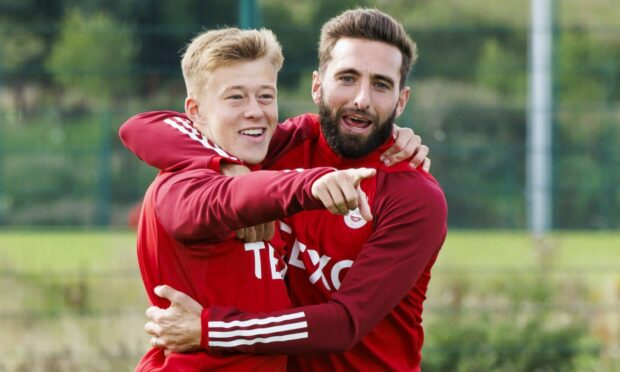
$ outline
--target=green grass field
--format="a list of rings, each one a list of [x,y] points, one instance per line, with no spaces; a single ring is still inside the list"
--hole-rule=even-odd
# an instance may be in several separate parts
[[[47,231],[26,230],[22,231],[0,231],[0,268],[25,272],[92,270],[107,270],[130,269],[136,268],[135,253],[135,233],[131,231]]]
[[[441,254],[439,266],[453,266],[466,267],[487,266],[518,269],[524,266],[534,266],[539,264],[540,252],[535,241],[528,234],[521,232],[450,231]],[[591,267],[607,266],[616,264],[620,268],[620,233],[598,232],[568,232],[552,234],[545,242],[546,252],[552,256],[552,264],[560,268]]]
[[[148,347],[148,339],[142,330],[144,319],[143,312],[147,304],[141,282],[135,254],[135,233],[131,231],[50,231],[22,230],[18,231],[0,231],[0,330],[4,337],[0,337],[0,371],[24,370],[103,371],[132,369],[140,356]],[[498,279],[547,271],[567,280],[584,279],[593,303],[606,303],[620,299],[620,233],[578,232],[555,233],[540,245],[523,232],[455,231],[450,232],[434,270],[429,293],[430,313],[434,301],[454,289],[455,283],[467,280],[473,292],[487,284],[489,278]],[[609,287],[617,289],[616,297],[609,299]],[[620,322],[618,314],[612,314],[614,322]],[[618,330],[613,336],[617,346]]]
[[[103,270],[135,269],[135,235],[133,231],[46,231],[26,230],[24,231],[0,231],[0,268],[28,272],[78,270],[88,269]],[[510,268],[517,269],[534,266],[539,263],[540,253],[531,237],[524,232],[450,231],[436,268],[457,267],[463,269],[489,266],[495,268]],[[620,266],[620,233],[598,232],[569,232],[552,234],[547,241],[548,251],[553,257],[553,265],[560,268],[607,267],[616,265]]]

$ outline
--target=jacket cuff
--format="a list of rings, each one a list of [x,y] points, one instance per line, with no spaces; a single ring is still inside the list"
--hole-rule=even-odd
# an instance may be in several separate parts
[[[210,351],[209,344],[209,336],[208,338],[209,330],[208,324],[209,320],[209,308],[203,308],[201,315],[201,339],[200,343],[201,347],[205,349],[208,353]]]

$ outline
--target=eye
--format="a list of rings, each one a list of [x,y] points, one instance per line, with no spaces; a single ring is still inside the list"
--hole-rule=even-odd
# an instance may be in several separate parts
[[[375,87],[381,90],[389,90],[391,87],[392,86],[382,81],[378,81],[374,83],[374,85]]]
[[[275,95],[270,93],[264,93],[259,95],[258,96],[257,101],[262,105],[270,105],[274,102],[275,98]]]
[[[239,100],[243,99],[243,96],[240,94],[232,94],[228,96],[227,95],[226,99],[233,100]]]
[[[355,81],[355,77],[352,75],[343,75],[338,78],[342,83],[349,84],[354,82]]]

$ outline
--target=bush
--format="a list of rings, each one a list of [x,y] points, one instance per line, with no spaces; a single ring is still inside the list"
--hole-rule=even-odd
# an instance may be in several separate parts
[[[583,315],[558,311],[567,307],[555,306],[562,301],[560,286],[548,283],[540,278],[508,278],[494,284],[490,292],[473,298],[471,294],[461,297],[459,302],[450,304],[449,311],[433,312],[423,351],[423,371],[566,371],[599,370],[595,366],[602,347],[589,337],[587,320]],[[462,291],[463,286],[459,285],[458,291]]]

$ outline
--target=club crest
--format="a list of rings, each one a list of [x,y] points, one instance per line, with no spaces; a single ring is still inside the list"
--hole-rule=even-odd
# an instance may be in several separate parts
[[[348,214],[344,216],[344,221],[347,226],[352,229],[358,229],[364,226],[367,222],[361,215],[358,207],[354,210],[350,211],[349,212]]]

